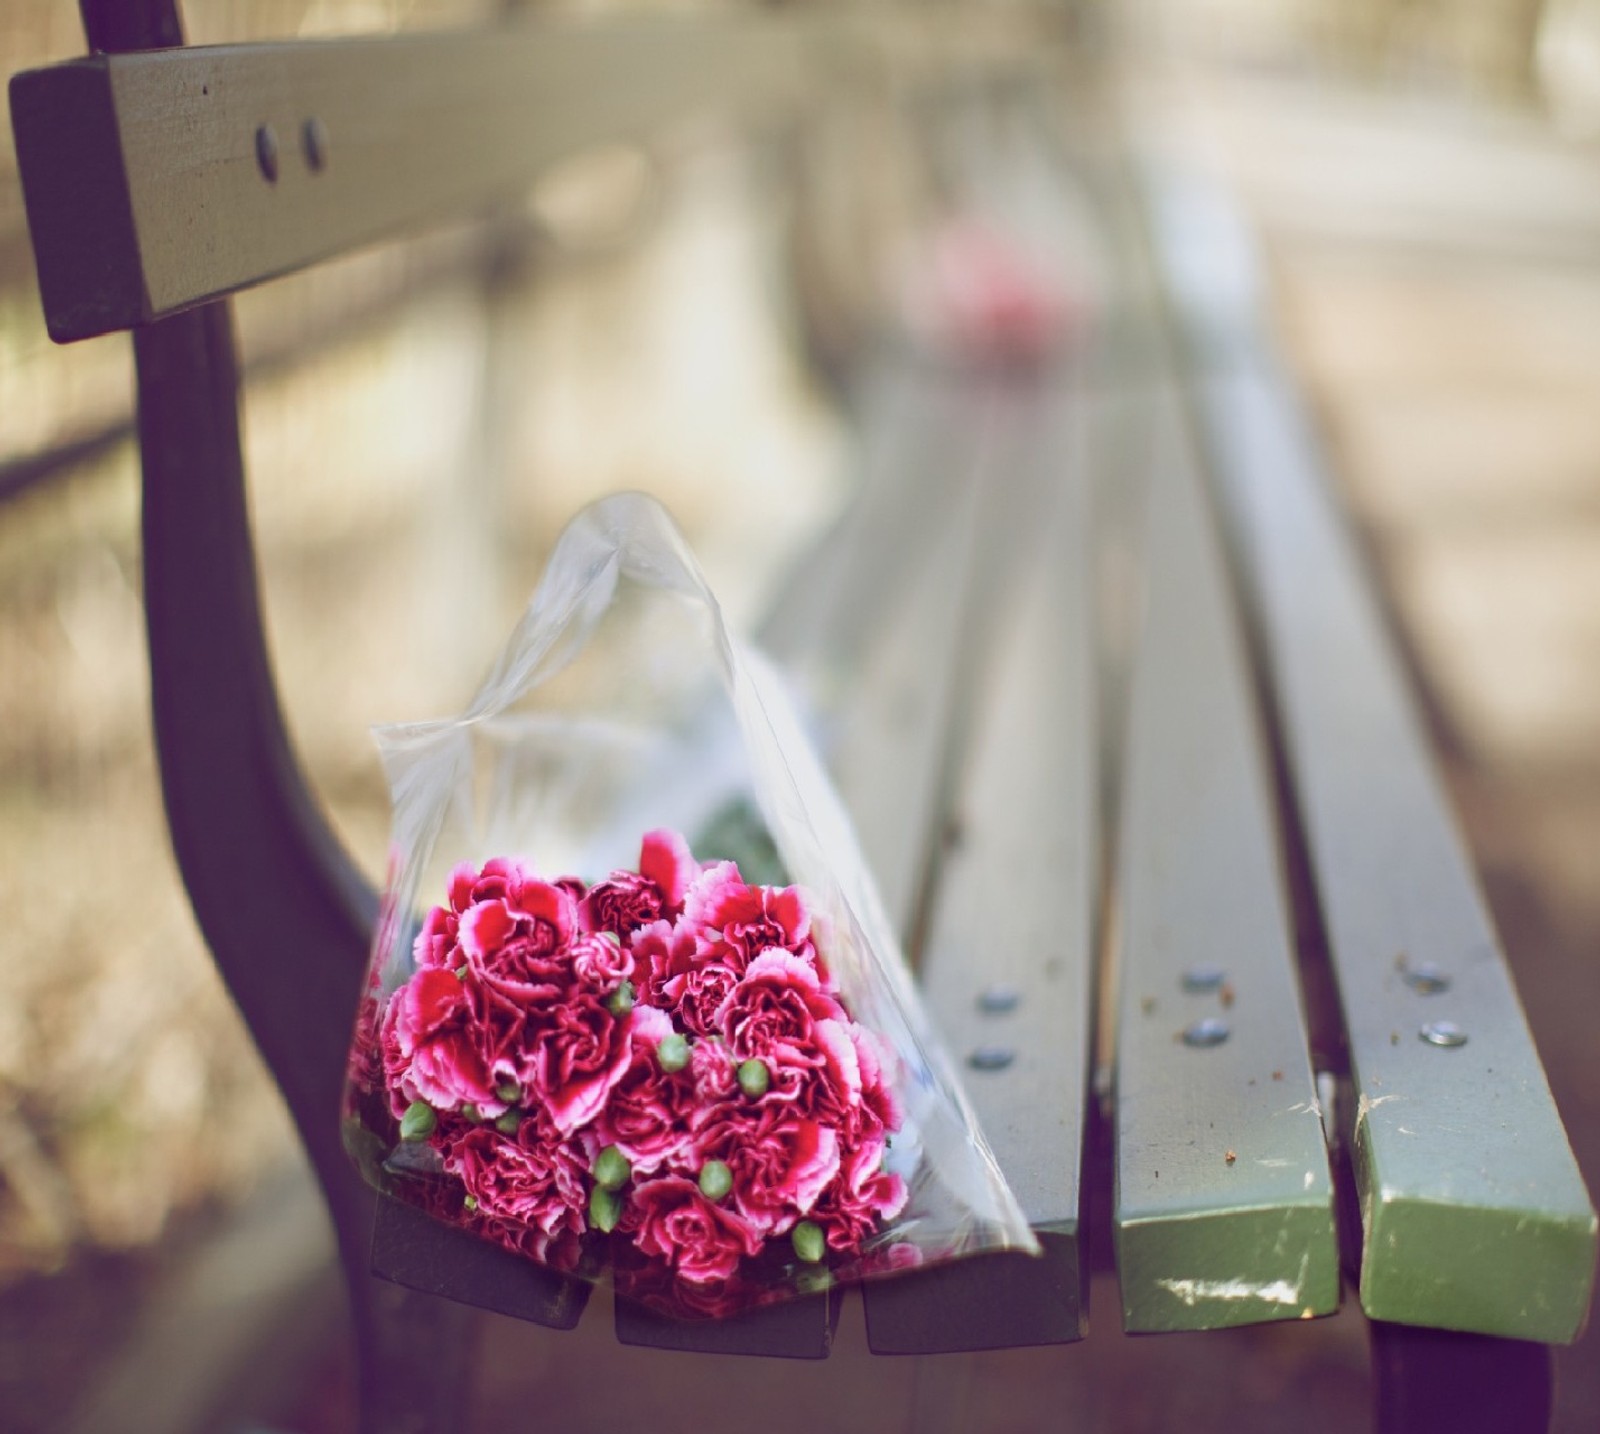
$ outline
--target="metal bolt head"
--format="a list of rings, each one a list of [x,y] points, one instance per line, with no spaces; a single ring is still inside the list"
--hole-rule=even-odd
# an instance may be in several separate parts
[[[1015,1051],[1008,1047],[987,1045],[975,1048],[968,1056],[968,1063],[972,1068],[982,1071],[998,1071],[1008,1067],[1015,1061]]]
[[[1436,963],[1424,962],[1413,967],[1407,966],[1402,973],[1402,978],[1409,987],[1420,994],[1429,995],[1439,994],[1448,990],[1451,984],[1451,977]]]
[[[987,1014],[1004,1014],[1012,1011],[1020,1004],[1021,994],[1016,987],[997,982],[984,988],[977,997],[978,1009]]]
[[[277,137],[272,127],[268,124],[263,124],[257,128],[255,136],[255,151],[259,169],[264,179],[271,183],[276,183],[279,173],[279,151]]]
[[[1181,980],[1182,989],[1188,994],[1205,994],[1220,990],[1226,981],[1226,972],[1220,967],[1209,965],[1198,965],[1187,969],[1182,973]]]
[[[1427,1022],[1419,1030],[1419,1038],[1433,1046],[1444,1048],[1457,1048],[1465,1045],[1469,1039],[1467,1033],[1459,1026],[1453,1022],[1445,1020]]]
[[[327,166],[329,141],[326,125],[319,117],[312,116],[303,123],[301,134],[302,152],[308,168],[314,172],[320,172]]]
[[[1205,1018],[1192,1023],[1183,1030],[1181,1037],[1184,1044],[1194,1048],[1208,1048],[1220,1045],[1226,1041],[1232,1033],[1227,1022],[1214,1018]]]

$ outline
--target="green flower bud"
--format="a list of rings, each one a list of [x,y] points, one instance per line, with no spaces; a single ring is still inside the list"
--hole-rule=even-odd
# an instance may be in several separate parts
[[[622,939],[620,935],[614,931],[608,929],[596,934],[620,949],[622,945]]]
[[[494,1123],[496,1128],[499,1132],[508,1136],[515,1136],[519,1130],[523,1114],[518,1109],[511,1109],[502,1114]]]
[[[606,1005],[612,1014],[620,1018],[627,1016],[635,1005],[636,993],[634,983],[630,981],[625,981],[606,999]]]
[[[765,1063],[758,1059],[751,1058],[745,1061],[738,1067],[737,1078],[741,1089],[749,1098],[756,1099],[765,1094],[770,1087],[770,1073]]]
[[[825,1240],[821,1228],[813,1222],[801,1221],[793,1228],[791,1239],[796,1255],[805,1263],[814,1264],[822,1260],[825,1250]]]
[[[709,1160],[701,1168],[698,1179],[699,1189],[709,1199],[715,1201],[720,1200],[730,1192],[733,1183],[731,1170],[727,1164],[718,1160]]]
[[[453,971],[454,976],[459,980],[464,981],[470,968],[465,963]]]
[[[463,1207],[468,1213],[475,1212],[479,1207],[479,1203],[476,1197],[469,1194],[463,1198]]]
[[[688,1065],[690,1057],[689,1043],[683,1035],[675,1032],[661,1039],[656,1050],[656,1056],[661,1069],[670,1073],[680,1071]]]
[[[508,1081],[498,1084],[495,1089],[496,1096],[500,1101],[510,1104],[515,1104],[520,1100],[522,1092],[520,1087],[517,1083]]]
[[[403,1141],[416,1142],[424,1140],[436,1128],[437,1120],[435,1111],[424,1101],[416,1100],[409,1105],[400,1122],[400,1136]]]
[[[476,1105],[471,1103],[462,1105],[460,1113],[464,1119],[473,1124],[480,1124],[483,1119],[482,1113]]]
[[[798,1292],[805,1294],[819,1293],[829,1288],[832,1283],[832,1273],[824,1266],[801,1269],[795,1277],[795,1286]]]
[[[600,1151],[593,1165],[592,1173],[598,1185],[604,1189],[614,1191],[622,1186],[631,1176],[631,1164],[616,1145],[608,1145]]]
[[[620,1218],[621,1203],[616,1195],[601,1185],[596,1185],[591,1194],[589,1204],[589,1223],[592,1228],[603,1233],[609,1233],[614,1230]]]

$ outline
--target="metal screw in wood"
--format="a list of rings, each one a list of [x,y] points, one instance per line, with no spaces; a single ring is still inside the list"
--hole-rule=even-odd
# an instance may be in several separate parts
[[[319,173],[325,169],[328,159],[329,135],[325,124],[319,117],[313,116],[304,121],[301,133],[302,151],[307,166],[313,173]]]
[[[279,151],[277,138],[271,124],[261,124],[255,133],[255,149],[259,169],[264,179],[271,183],[276,183],[279,173]]]

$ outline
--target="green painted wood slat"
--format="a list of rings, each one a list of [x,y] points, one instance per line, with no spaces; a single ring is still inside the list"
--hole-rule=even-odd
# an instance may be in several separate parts
[[[1042,392],[1017,394],[1000,460],[1022,486],[1007,501],[1029,530],[1004,550],[1006,568],[1023,578],[999,599],[972,673],[976,685],[970,755],[953,793],[951,839],[942,858],[920,966],[921,984],[932,1015],[957,1059],[969,1059],[964,1084],[980,1124],[1045,1251],[1041,1258],[1003,1252],[863,1289],[870,1346],[877,1353],[928,1353],[1062,1343],[1083,1337],[1088,1317],[1080,1180],[1084,1138],[1098,864],[1089,503],[1082,455],[1087,414],[1073,382],[1053,380]]]
[[[1168,184],[1155,190],[1156,230],[1181,327],[1190,344],[1194,390],[1254,598],[1305,829],[1350,1045],[1354,1108],[1349,1114],[1362,1227],[1361,1300],[1372,1319],[1555,1343],[1576,1339],[1590,1306],[1596,1259],[1596,1216],[1556,1110],[1502,951],[1434,764],[1415,702],[1356,545],[1316,459],[1314,445],[1255,317],[1256,258],[1237,217],[1210,193]]]
[[[875,379],[865,416],[866,468],[843,525],[794,571],[768,626],[774,655],[794,661],[793,673],[816,701],[824,724],[824,754],[879,884],[888,917],[904,942],[912,934],[928,864],[942,825],[944,769],[964,698],[963,610],[980,584],[985,505],[997,496],[993,440],[998,411],[995,395],[954,372],[896,364]],[[837,1290],[748,1316],[701,1322],[663,1321],[618,1300],[615,1319],[619,1339],[629,1344],[706,1353],[822,1358],[830,1351],[839,1311]]]
[[[768,107],[793,99],[803,87],[809,30],[778,17],[724,15],[521,22],[503,28],[348,40],[315,40],[98,55],[16,75],[10,84],[13,126],[47,320],[51,336],[63,342],[136,326],[390,235],[515,199],[551,163],[587,146],[631,138],[715,107]]]
[[[1212,526],[1186,447],[1174,395],[1158,389],[1151,397],[1158,426],[1153,453],[1144,624],[1134,658],[1119,862],[1120,938],[1115,1046],[1115,1232],[1125,1327],[1131,1331],[1200,1329],[1326,1314],[1338,1307],[1340,1285],[1330,1174],[1295,971],[1261,736],[1252,707],[1247,664]]]

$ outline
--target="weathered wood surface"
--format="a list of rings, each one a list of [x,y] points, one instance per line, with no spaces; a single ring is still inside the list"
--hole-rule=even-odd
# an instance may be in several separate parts
[[[98,55],[14,76],[11,85],[13,124],[49,331],[59,342],[132,327],[393,234],[514,199],[552,162],[584,147],[634,137],[715,107],[772,106],[798,94],[805,69],[803,30],[778,17],[726,15],[521,23],[503,29]]]
[[[1085,425],[1092,419],[1076,382],[1064,375],[1008,395],[1005,431],[994,458],[1011,479],[1003,502],[1011,520],[984,581],[997,589],[969,674],[970,731],[950,795],[950,817],[920,954],[920,982],[931,1013],[963,1069],[967,1094],[1008,1181],[1044,1248],[1042,1258],[1009,1253],[989,1255],[918,1276],[864,1287],[869,1343],[877,1353],[925,1353],[1063,1343],[1082,1337],[1087,1323],[1087,1274],[1082,1235],[1082,1169],[1099,868],[1091,545]]]
[[[1134,1331],[1210,1328],[1331,1313],[1339,1303],[1339,1275],[1330,1172],[1295,969],[1263,736],[1252,706],[1251,679],[1222,557],[1172,389],[1153,388],[1148,398],[1155,424],[1143,633],[1134,657],[1118,873],[1120,916],[1115,1064],[1116,1193],[1115,1230],[1125,1328]]]
[[[1437,772],[1415,701],[1356,546],[1317,462],[1309,432],[1255,325],[1251,293],[1254,261],[1242,231],[1214,196],[1168,184],[1157,192],[1157,229],[1189,353],[1194,391],[1253,595],[1349,1039],[1354,1109],[1349,1113],[1362,1225],[1361,1299],[1373,1319],[1550,1342],[1574,1340],[1589,1309],[1596,1258],[1596,1217],[1555,1107],[1502,951]]]
[[[797,571],[764,636],[816,700],[825,756],[853,817],[891,920],[910,949],[924,944],[930,1003],[946,1036],[959,1027],[975,986],[1026,979],[1013,962],[1030,933],[1003,934],[1006,912],[978,906],[1008,849],[1002,804],[1032,795],[1039,776],[1019,770],[1017,732],[1088,698],[1083,671],[1087,616],[1080,602],[1069,619],[1043,608],[1057,593],[1030,503],[1039,491],[1060,491],[1064,480],[1067,390],[1056,380],[1019,389],[1003,376],[897,362],[876,376],[863,413],[864,472],[844,522]],[[1073,1052],[1072,1023],[1087,1020],[1090,842],[1072,823],[1094,813],[1071,802],[1070,785],[1057,824],[1043,823],[1033,861],[1064,860],[1069,909],[1059,960],[1014,1034],[1024,1056],[1015,1070],[991,1073],[980,1117],[1047,1088],[1063,1102],[1060,1121],[1024,1134],[1011,1117],[1000,1155],[1003,1167],[1031,1161],[1033,1216],[1050,1232],[1052,1255],[1042,1261],[1020,1257],[1022,1279],[1038,1288],[1006,1324],[972,1318],[1012,1300],[1019,1271],[986,1262],[868,1290],[870,1342],[885,1352],[918,1352],[1075,1338],[1082,1328],[1076,1217],[1086,1036]],[[618,1334],[627,1342],[715,1353],[769,1353],[812,1358],[827,1352],[835,1318],[777,1312],[695,1326],[652,1320],[618,1303]],[[984,739],[990,752],[955,852],[943,850],[975,712],[1008,685],[1015,689]],[[1022,567],[1037,570],[1046,589],[1028,585],[1027,637],[1045,635],[1060,647],[1053,662],[1017,646],[1024,634],[1002,637],[1014,613],[1002,575],[1019,567],[1016,540],[1033,526]],[[1086,790],[1090,726],[1049,730],[1050,771]],[[1013,921],[1038,924],[1042,906],[1012,903]],[[984,948],[981,968],[966,962],[975,924]],[[1028,694],[1044,690],[1054,704],[1036,709]]]

